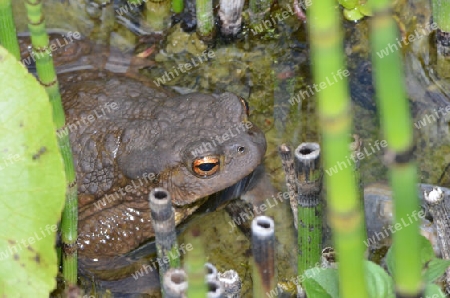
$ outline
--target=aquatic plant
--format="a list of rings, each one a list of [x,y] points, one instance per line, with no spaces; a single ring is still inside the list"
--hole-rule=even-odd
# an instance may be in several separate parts
[[[363,222],[364,218],[358,195],[355,178],[350,167],[346,167],[332,175],[325,175],[324,184],[327,190],[328,214],[328,220],[333,231],[333,238],[339,262],[339,289],[342,297],[368,297],[368,292],[365,280],[366,272],[363,265],[364,249],[363,243],[364,227]],[[323,166],[327,169],[345,160],[345,157],[350,155],[349,142],[352,127],[350,101],[346,76],[341,76],[341,80],[317,93],[318,107],[318,113],[321,125]],[[326,82],[329,75],[341,74],[345,71],[341,23],[332,0],[324,0],[320,1],[313,1],[308,13],[311,50],[311,57],[313,66],[313,76],[316,83]]]
[[[160,284],[163,285],[163,279],[166,272],[171,268],[180,268],[180,261],[178,251],[178,245],[176,237],[175,222],[175,216],[172,207],[172,203],[170,195],[165,188],[155,188],[150,193],[149,198],[149,202],[151,210],[152,224],[155,234],[155,239],[157,251],[157,256],[159,260],[163,260],[163,262],[159,262],[160,266],[159,265]]]
[[[449,241],[450,237],[450,219],[449,215],[450,213],[445,203],[445,196],[441,188],[437,187],[428,193],[424,192],[424,198],[429,208],[429,211],[433,218],[434,223],[436,224],[436,228],[438,237],[438,245],[444,260],[450,260],[450,245]],[[450,268],[447,268],[446,271],[445,290],[447,294],[450,294]]]
[[[184,268],[186,272],[188,280],[188,284],[187,297],[206,297],[207,287],[205,281],[205,262],[206,264],[204,249],[204,245],[200,236],[200,227],[196,226],[190,231],[186,237],[186,241],[192,244],[193,250],[187,253],[184,263]]]
[[[371,0],[338,0],[339,4],[340,4],[344,7],[343,14],[346,19],[352,21],[356,21],[361,19],[366,16],[371,16],[372,12],[371,3],[368,2]]]
[[[234,36],[240,31],[242,23],[242,12],[245,1],[243,0],[232,0],[234,1],[226,0],[220,0],[220,8],[218,13],[221,23],[221,33],[225,36]]]
[[[318,143],[302,143],[296,149],[294,153],[294,167],[296,175],[297,193],[297,208],[298,214],[297,218],[298,238],[298,248],[297,261],[298,275],[304,274],[305,271],[315,266],[320,260],[322,248],[323,208],[323,203],[321,195],[322,187],[322,174],[320,152],[320,147]]]
[[[437,53],[437,61],[436,70],[440,77],[450,77],[450,59],[449,61],[450,51],[449,45],[450,37],[450,2],[443,0],[432,0],[432,8],[433,20],[437,25],[438,29],[436,33]]]
[[[373,4],[374,16],[371,21],[371,34],[372,60],[374,68],[374,76],[378,109],[380,117],[383,134],[388,146],[385,156],[387,165],[389,169],[389,178],[393,191],[394,210],[395,224],[401,224],[401,220],[419,209],[419,203],[416,186],[417,180],[417,167],[413,157],[413,138],[411,117],[403,79],[403,69],[400,51],[395,51],[388,56],[381,58],[375,54],[391,43],[395,43],[398,36],[398,31],[393,16],[387,12],[391,11],[391,0],[380,0]],[[421,271],[419,237],[419,221],[414,221],[409,225],[404,227],[393,235],[393,242],[400,244],[395,246],[394,256],[396,271],[395,279],[397,295],[414,296],[420,296],[421,290]]]
[[[183,12],[184,8],[184,1],[182,0],[172,0],[172,11],[176,13],[180,13]]]
[[[14,22],[12,8],[11,4],[11,0],[0,0],[0,44],[4,47],[18,60],[20,60],[20,53],[19,46],[16,34],[16,30]]]
[[[433,282],[444,273],[449,262],[435,258],[430,242],[419,235],[417,214],[419,209],[416,185],[416,166],[412,158],[413,144],[411,119],[404,86],[400,53],[398,51],[387,57],[372,56],[376,84],[378,109],[381,120],[381,124],[388,148],[385,154],[385,161],[389,168],[391,185],[394,191],[395,219],[394,243],[388,251],[387,260],[389,271],[394,278],[390,276],[376,264],[364,260],[364,271],[355,272],[363,258],[359,244],[364,238],[362,229],[363,223],[355,202],[348,199],[349,195],[356,197],[348,185],[355,187],[358,183],[358,176],[351,182],[351,174],[343,179],[346,168],[325,177],[325,183],[328,193],[329,221],[331,225],[339,263],[338,276],[336,270],[326,269],[302,282],[307,294],[316,297],[338,297],[337,288],[341,297],[395,297],[419,297],[424,294],[428,297],[443,297],[441,290]],[[331,10],[326,15],[324,7],[333,7],[330,3],[322,3],[320,13],[314,1],[310,11],[310,36],[314,66],[314,78],[317,84],[325,81],[327,75],[333,74],[342,67],[342,56],[339,31],[329,28],[338,28],[337,24],[331,26],[336,19]],[[345,158],[344,144],[340,144],[346,135],[338,135],[350,127],[349,117],[342,117],[350,110],[344,97],[348,97],[345,86],[333,91],[334,85],[328,87],[319,94],[319,113],[322,123],[324,167],[337,163]],[[380,1],[373,7],[375,15],[372,20],[371,29],[372,53],[376,53],[397,39],[398,34],[393,16],[386,12],[391,12],[390,1]],[[341,184],[337,183],[337,174],[341,176]],[[338,44],[338,48],[331,51],[334,44]],[[329,163],[333,158],[335,163]],[[340,201],[334,200],[340,196]]]
[[[62,130],[65,125],[65,116],[62,104],[60,92],[52,57],[49,47],[49,39],[46,31],[44,18],[42,12],[42,3],[38,0],[30,0],[25,3],[27,12],[28,22],[28,27],[31,33],[33,52],[36,59],[36,67],[40,83],[45,89],[48,95],[53,112],[53,122],[57,130]],[[61,220],[61,235],[63,251],[62,261],[64,278],[71,284],[76,284],[77,280],[77,243],[78,207],[76,177],[74,167],[70,143],[68,134],[58,134],[58,144],[63,158],[67,184],[66,189],[66,201]]]
[[[164,31],[170,28],[171,22],[171,16],[170,12],[171,8],[171,0],[151,0],[149,1],[145,1],[146,13],[146,21],[154,31]]]
[[[213,5],[212,0],[196,0],[196,5],[197,27],[197,31],[196,31],[198,35],[202,40],[206,41],[211,39],[213,34],[214,24]]]
[[[5,297],[48,297],[48,293],[56,287],[56,276],[59,264],[54,247],[58,222],[60,218],[66,189],[63,164],[59,150],[52,120],[52,108],[45,90],[33,76],[4,48],[0,45],[0,104],[1,108],[0,127],[0,196],[1,235],[0,240],[0,259],[1,263],[0,278],[0,294]]]
[[[448,1],[442,0],[433,0],[431,1],[432,5],[432,9],[433,21],[437,23],[438,24],[438,28],[445,32],[450,32],[450,18],[449,20],[450,12],[450,4]]]
[[[253,219],[251,227],[252,233],[252,250],[253,258],[252,262],[253,268],[252,272],[253,280],[253,297],[264,297],[266,292],[267,293],[276,286],[275,251],[275,226],[272,218],[265,216],[258,216]]]
[[[163,280],[162,289],[165,298],[175,298],[184,297],[188,288],[187,279],[187,275],[183,269],[169,269],[164,276]]]

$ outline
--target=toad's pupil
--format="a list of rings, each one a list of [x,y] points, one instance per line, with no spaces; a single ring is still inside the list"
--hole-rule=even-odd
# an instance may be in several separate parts
[[[204,163],[200,165],[199,164],[198,168],[203,171],[207,172],[213,169],[217,164],[215,163]]]

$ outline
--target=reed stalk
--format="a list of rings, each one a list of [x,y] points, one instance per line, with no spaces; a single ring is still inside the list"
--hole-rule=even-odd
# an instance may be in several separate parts
[[[371,22],[371,38],[372,60],[374,67],[375,81],[378,109],[380,115],[381,125],[387,148],[385,155],[385,161],[389,169],[389,179],[393,191],[394,211],[394,226],[400,225],[402,228],[393,234],[394,247],[393,251],[395,272],[394,277],[397,297],[420,297],[422,293],[421,272],[419,221],[414,221],[405,226],[404,221],[419,208],[419,202],[416,185],[417,181],[416,165],[413,159],[413,138],[411,118],[403,78],[403,68],[400,51],[395,51],[381,59],[376,53],[391,44],[395,44],[399,36],[396,22],[392,14],[391,1],[387,0],[373,1],[373,10],[375,14]]]
[[[19,46],[17,38],[12,9],[12,4],[11,0],[0,0],[0,44],[5,48],[19,61],[21,60]]]
[[[182,0],[172,0],[172,11],[176,13],[180,13],[183,12],[184,8],[184,1]]]
[[[348,137],[351,132],[352,123],[351,106],[347,80],[348,70],[344,69],[343,37],[340,19],[333,0],[314,0],[308,10],[309,30],[314,80],[316,84],[326,84],[326,88],[317,93],[318,105],[318,112],[321,125],[323,166],[325,170],[337,167],[338,163],[345,164],[337,173],[327,172],[324,181],[327,192],[328,219],[333,232],[333,238],[339,262],[338,272],[341,297],[368,297],[363,261],[365,248],[363,243],[364,237],[363,224],[364,218],[353,173],[353,168],[346,165],[346,161],[350,155]],[[337,80],[334,84],[327,84],[333,78]]]
[[[264,216],[258,216],[252,220],[252,241],[253,263],[253,297],[266,297],[266,294],[276,287],[275,255],[275,249],[274,222],[270,217]]]
[[[152,224],[155,234],[155,239],[158,259],[161,260],[159,268],[160,281],[163,285],[164,274],[171,268],[180,268],[180,262],[175,227],[175,215],[172,206],[170,195],[166,189],[162,188],[154,188],[149,195],[149,200],[151,212]]]
[[[206,264],[205,254],[202,241],[200,236],[200,229],[197,225],[197,227],[193,227],[191,231],[187,234],[186,241],[189,243],[191,243],[194,249],[186,254],[184,266],[186,272],[188,277],[188,284],[187,297],[206,297],[207,291],[207,286],[205,282],[205,262]]]
[[[220,0],[220,8],[218,14],[221,21],[221,33],[225,36],[234,36],[240,31],[242,22],[242,12],[245,0]]]
[[[27,12],[29,31],[30,29],[33,50],[32,54],[35,58],[37,71],[40,83],[45,89],[49,97],[53,112],[53,121],[57,130],[63,130],[65,123],[65,116],[59,91],[59,87],[49,45],[49,39],[45,27],[45,20],[42,11],[42,4],[40,0],[27,0],[25,4]],[[67,282],[71,284],[76,284],[77,280],[77,241],[78,209],[76,177],[70,143],[68,134],[58,134],[58,144],[63,158],[67,182],[66,198],[65,207],[62,215],[61,224],[61,236],[63,251],[63,275]]]
[[[171,0],[150,0],[146,2],[146,19],[148,24],[154,31],[158,31],[162,32],[170,28],[171,22],[171,13],[170,15],[171,7]]]
[[[437,49],[437,62],[436,71],[440,77],[450,77],[450,2],[443,0],[432,0],[432,10],[433,20],[437,27],[436,37]]]
[[[287,144],[283,144],[279,146],[278,150],[282,163],[283,169],[285,173],[285,178],[287,189],[289,194],[289,198],[291,209],[294,219],[294,225],[297,230],[298,228],[298,221],[297,217],[298,215],[298,211],[297,204],[298,206],[297,197],[298,193],[296,180],[294,166],[294,159],[292,155],[291,148]]]
[[[359,195],[359,198],[361,198],[361,212],[365,215],[364,196],[364,187],[361,176],[360,165],[360,158],[364,157],[364,155],[361,151],[363,142],[361,138],[356,134],[352,135],[353,140],[350,144],[351,159],[354,161],[353,166],[353,170],[356,184]],[[367,239],[367,228],[366,223],[367,222],[363,221],[364,228],[363,229],[364,235],[364,239]]]
[[[428,193],[424,192],[424,198],[429,208],[430,213],[436,226],[438,242],[438,245],[442,255],[442,259],[446,260],[450,260],[450,213],[445,202],[445,194],[441,188],[437,187]],[[445,292],[450,295],[450,266],[446,270],[445,288]]]
[[[316,143],[301,143],[294,152],[294,164],[298,193],[297,197],[298,207],[298,255],[297,259],[298,269],[298,275],[302,275],[308,269],[312,268],[320,261],[322,249],[323,203],[321,199],[322,181],[322,177],[320,153],[320,146]]]
[[[213,36],[214,23],[213,8],[212,0],[196,0],[197,25],[197,34],[202,40],[207,41],[211,40]]]
[[[445,0],[432,0],[432,10],[433,20],[443,32],[450,32],[450,2]]]

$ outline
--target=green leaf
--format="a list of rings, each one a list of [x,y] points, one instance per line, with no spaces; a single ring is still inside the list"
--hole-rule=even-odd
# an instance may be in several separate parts
[[[393,291],[394,287],[394,283],[392,278],[388,274],[385,270],[378,265],[374,263],[369,261],[365,261],[366,271],[366,280],[368,287],[369,297],[374,298],[394,298],[395,296]]]
[[[48,293],[56,286],[55,277],[58,269],[55,248],[55,233],[64,202],[65,188],[65,178],[62,159],[58,148],[50,103],[44,90],[36,80],[16,59],[0,46],[0,182],[0,217],[2,221],[0,233],[0,293],[2,297],[48,297]]]
[[[359,2],[359,0],[338,0],[339,4],[341,4],[344,8],[349,10],[354,9]]]
[[[441,260],[443,259],[434,258],[427,264],[427,268],[424,274],[424,278],[425,282],[433,283],[431,282],[433,282],[444,274],[446,269],[450,266],[450,260]]]
[[[321,270],[317,267],[305,271],[304,276],[307,276],[302,284],[308,297],[329,298],[339,298],[338,270],[329,268]],[[381,267],[374,263],[369,261],[364,261],[364,265],[366,269],[366,281],[368,286],[369,296],[371,298],[395,298],[394,289],[394,283],[391,277]]]
[[[447,297],[445,295],[441,290],[439,286],[435,284],[426,284],[425,291],[425,297],[430,298],[443,298]]]
[[[422,267],[423,266],[428,262],[435,258],[435,256],[433,248],[431,244],[428,239],[427,240],[424,236],[420,235],[421,258]],[[395,246],[395,242],[389,249],[387,254],[386,257],[386,261],[389,273],[394,276],[394,264],[393,247]]]
[[[345,9],[343,10],[343,14],[346,19],[350,21],[357,21],[363,18],[364,16],[359,10],[356,6],[355,8],[351,9]]]
[[[302,284],[306,293],[308,297],[327,298],[339,298],[338,274],[337,270],[329,268],[325,269],[321,269],[317,267],[310,269],[306,270],[303,276],[307,277]]]
[[[365,16],[372,16],[373,14],[372,8],[369,3],[364,3],[357,6],[357,7],[361,13],[362,14]]]

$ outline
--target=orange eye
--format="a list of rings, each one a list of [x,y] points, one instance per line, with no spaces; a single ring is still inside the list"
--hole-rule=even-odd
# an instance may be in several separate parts
[[[192,169],[195,174],[201,177],[206,177],[211,176],[215,174],[219,171],[220,167],[220,162],[219,158],[212,156],[205,156],[207,157],[203,157],[195,159],[192,164]]]

